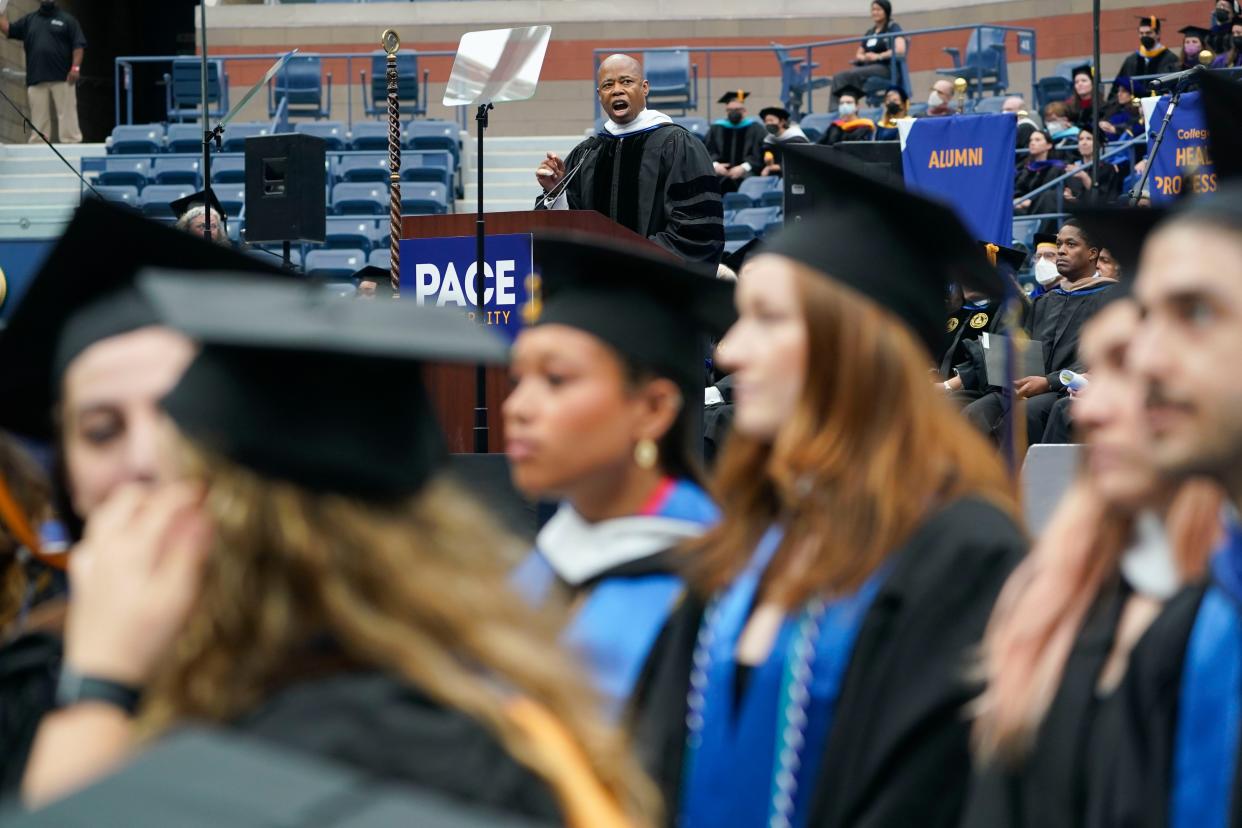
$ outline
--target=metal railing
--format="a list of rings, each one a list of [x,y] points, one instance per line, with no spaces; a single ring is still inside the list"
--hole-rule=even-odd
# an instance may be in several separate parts
[[[598,75],[599,66],[605,56],[620,52],[630,54],[638,53],[686,51],[692,55],[704,54],[704,74],[706,78],[706,96],[699,99],[709,106],[716,101],[712,91],[712,56],[718,54],[772,53],[775,59],[779,59],[778,50],[788,53],[804,52],[806,65],[810,66],[814,61],[815,50],[823,48],[856,45],[870,35],[856,35],[846,37],[795,44],[775,44],[764,46],[676,46],[662,47],[635,45],[598,48],[593,50],[594,77]],[[1030,60],[1030,88],[1033,96],[1037,81],[1036,63],[1037,59],[1036,32],[1034,28],[988,24],[971,24],[894,32],[874,35],[880,39],[904,38],[908,40],[914,36],[985,30],[1012,32],[1018,35],[1019,45],[1016,55]],[[963,66],[959,76],[976,81],[976,88],[984,77],[982,65]],[[805,114],[813,113],[813,84],[807,83]],[[601,116],[602,110],[596,97],[592,105],[592,120]],[[830,79],[834,72],[817,77]]]

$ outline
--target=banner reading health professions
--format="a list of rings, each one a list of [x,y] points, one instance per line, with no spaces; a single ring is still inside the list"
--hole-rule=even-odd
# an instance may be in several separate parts
[[[474,280],[476,269],[476,238],[470,237],[405,239],[400,242],[400,275],[402,300],[413,298],[420,304],[459,308],[471,318],[475,318],[476,298]],[[512,341],[522,326],[522,311],[527,301],[527,279],[533,271],[533,243],[531,234],[488,235],[485,240],[484,300],[485,320]]]
[[[1182,171],[1189,173],[1187,182],[1194,193],[1214,192],[1217,188],[1216,170],[1209,154],[1208,133],[1200,92],[1190,92],[1182,95],[1165,132],[1163,143],[1152,160],[1149,186],[1152,202],[1156,204],[1170,201],[1180,196],[1183,188]],[[1152,146],[1168,109],[1169,96],[1142,99],[1148,128],[1148,146]]]
[[[1014,165],[1017,119],[1009,114],[985,114],[907,119],[898,122],[905,183],[910,190],[928,194],[953,206],[964,223],[979,240],[1006,245],[1010,243],[1012,234]]]

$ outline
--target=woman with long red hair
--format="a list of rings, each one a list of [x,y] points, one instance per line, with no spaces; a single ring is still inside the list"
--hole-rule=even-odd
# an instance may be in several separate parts
[[[975,693],[965,675],[968,655],[981,638],[991,604],[1025,546],[1012,515],[1011,487],[999,459],[927,380],[933,351],[942,340],[948,281],[996,293],[1001,283],[957,218],[939,205],[802,156],[807,189],[818,199],[849,205],[805,217],[774,238],[740,275],[737,301],[740,318],[721,343],[719,356],[734,371],[736,419],[714,486],[724,516],[720,525],[692,547],[688,578],[706,609],[686,606],[670,627],[644,693],[640,730],[681,826],[850,826],[953,825],[959,817],[969,775],[968,727],[962,708]],[[863,248],[847,240],[878,235],[885,244]]]

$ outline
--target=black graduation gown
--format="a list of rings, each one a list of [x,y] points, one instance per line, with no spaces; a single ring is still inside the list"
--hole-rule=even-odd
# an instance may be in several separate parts
[[[237,729],[274,744],[341,762],[381,779],[415,785],[503,811],[556,820],[560,815],[552,794],[543,780],[513,759],[490,733],[467,716],[436,704],[420,692],[387,675],[376,672],[352,672],[305,680],[285,687],[235,724]]]
[[[710,126],[706,146],[712,162],[718,162],[730,167],[752,160],[767,134],[762,124],[756,121],[737,126],[724,122],[717,121]]]
[[[38,725],[53,706],[63,647],[60,637],[45,633],[27,633],[0,649],[0,799],[12,796],[18,792]]]
[[[1118,721],[1113,764],[1099,797],[1092,804],[1089,825],[1093,828],[1167,828],[1170,788],[1181,685],[1181,675],[1190,637],[1206,588],[1203,584],[1187,588],[1173,598],[1132,651],[1127,675],[1117,694]],[[1230,808],[1230,826],[1242,826],[1242,778],[1235,777]]]
[[[594,209],[688,261],[718,264],[724,249],[723,207],[718,180],[703,142],[678,125],[665,124],[627,136],[593,135],[577,145],[564,162],[568,174],[583,164],[565,190],[570,209]],[[542,196],[535,205],[542,206]]]
[[[1152,58],[1146,58],[1137,51],[1130,53],[1123,62],[1121,68],[1117,73],[1117,77],[1133,78],[1138,76],[1161,75],[1178,71],[1180,60],[1177,54],[1173,50],[1165,48],[1160,54]],[[1117,87],[1115,83],[1109,97],[1116,97]]]
[[[1003,314],[999,312],[999,303],[991,302],[984,308],[964,306],[949,316],[947,326],[946,346],[939,359],[939,374],[942,380],[948,380],[957,373],[963,374],[963,388],[982,391],[982,350],[978,349],[976,357],[974,349],[968,348],[968,343],[977,341],[983,333],[1003,333],[1008,329]]]
[[[1025,549],[1025,540],[1014,522],[996,507],[980,499],[968,498],[953,502],[926,520],[906,545],[891,556],[892,568],[864,618],[844,680],[817,783],[808,825],[818,828],[887,828],[898,826],[946,828],[957,825],[969,781],[968,723],[963,708],[981,689],[966,678],[971,652],[981,639],[996,595]],[[689,596],[667,627],[637,693],[635,732],[641,754],[665,793],[670,818],[676,814],[685,736],[686,700],[692,656],[703,609],[702,601]]]
[[[1098,777],[1094,767],[1101,762],[1102,746],[1112,751],[1115,735],[1101,712],[1111,701],[1097,696],[1096,686],[1113,646],[1116,630],[1130,590],[1118,578],[1097,598],[1071,650],[1060,685],[1037,734],[1034,746],[1018,767],[994,765],[976,772],[961,828],[1080,828],[1086,824],[1090,782]]]
[[[831,146],[844,142],[866,141],[873,140],[876,130],[874,124],[868,127],[864,123],[847,130],[838,123],[834,122],[820,140],[818,144]]]

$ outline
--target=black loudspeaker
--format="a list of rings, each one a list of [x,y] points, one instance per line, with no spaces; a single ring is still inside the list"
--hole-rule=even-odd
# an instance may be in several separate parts
[[[324,242],[326,228],[325,143],[320,137],[290,133],[246,138],[245,143],[245,238],[248,243],[295,241]]]
[[[822,203],[825,196],[817,191],[815,175],[804,174],[808,162],[798,155],[821,156],[835,163],[900,189],[905,188],[899,141],[877,142],[858,141],[841,143],[834,146],[818,145],[798,145],[798,152],[785,152],[782,157],[784,197],[784,221],[788,224],[800,221],[807,214],[815,211],[817,197]]]

